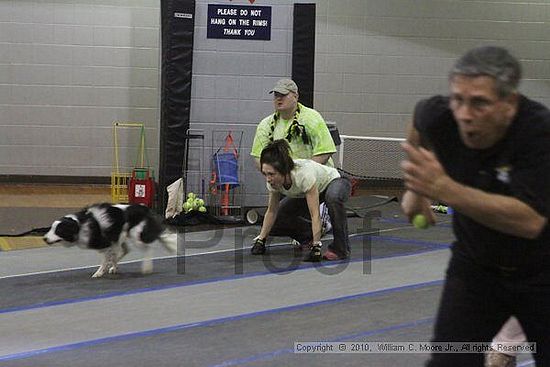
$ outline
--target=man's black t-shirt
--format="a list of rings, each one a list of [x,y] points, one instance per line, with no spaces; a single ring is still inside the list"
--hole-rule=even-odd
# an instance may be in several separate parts
[[[414,115],[414,125],[420,134],[422,144],[433,150],[451,178],[465,185],[491,193],[512,196],[526,203],[546,218],[550,217],[550,112],[546,107],[523,96],[519,100],[518,112],[504,137],[491,148],[480,150],[471,149],[464,145],[460,137],[457,124],[449,107],[448,97],[436,96],[417,103]],[[550,266],[550,239],[547,233],[534,240],[530,240],[509,235],[493,230],[455,211],[453,226],[457,241],[452,249],[457,253],[481,265],[493,267],[524,269],[545,263]]]

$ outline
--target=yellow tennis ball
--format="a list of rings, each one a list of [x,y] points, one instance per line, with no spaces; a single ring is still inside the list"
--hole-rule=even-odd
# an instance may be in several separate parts
[[[421,214],[418,214],[414,216],[412,223],[416,229],[427,229],[429,226],[430,225],[426,216]]]
[[[184,204],[183,202],[183,209],[185,212],[186,213],[190,211],[191,209],[192,211],[192,206],[189,202],[185,202]]]

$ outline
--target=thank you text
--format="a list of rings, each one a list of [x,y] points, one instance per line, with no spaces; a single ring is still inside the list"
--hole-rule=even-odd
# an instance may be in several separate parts
[[[207,38],[236,39],[270,40],[271,36],[271,7],[261,6],[245,6],[208,4],[208,13]]]

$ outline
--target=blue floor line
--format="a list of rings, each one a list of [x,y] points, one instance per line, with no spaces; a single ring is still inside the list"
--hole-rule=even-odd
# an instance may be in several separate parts
[[[368,235],[381,241],[386,241],[396,243],[410,244],[414,245],[425,246],[432,248],[447,248],[451,245],[447,243],[440,243],[428,241],[421,240],[407,239],[400,237],[386,236],[372,235]]]
[[[355,341],[359,338],[367,337],[382,334],[389,332],[433,323],[434,318],[426,318],[418,320],[394,325],[378,329],[370,330],[363,332],[344,335],[331,339],[321,341],[323,342],[332,342]],[[280,356],[294,353],[294,348],[285,348],[266,353],[259,354],[239,359],[228,360],[221,363],[208,366],[211,367],[226,367],[242,365],[242,364],[256,362],[266,360],[270,360]]]
[[[187,329],[203,327],[266,315],[303,309],[305,308],[342,302],[350,300],[387,294],[402,291],[434,286],[443,284],[443,279],[419,283],[373,291],[331,299],[290,306],[283,307],[229,317],[220,318],[201,322],[182,324],[138,332],[119,335],[52,347],[41,349],[0,356],[0,361],[23,359],[45,354],[74,350],[101,344],[127,340],[144,337],[151,336]]]
[[[362,257],[361,259],[316,263],[303,263],[299,266],[278,271],[264,271],[238,275],[233,275],[226,277],[213,278],[200,280],[189,282],[180,282],[172,284],[152,287],[141,288],[125,291],[113,292],[94,296],[34,304],[0,309],[0,314],[10,313],[42,308],[52,307],[98,300],[144,293],[198,285],[219,282],[231,281],[236,280],[269,275],[278,273],[283,274],[288,272],[308,270],[314,267],[324,266],[331,267],[340,263],[350,263],[363,262]],[[406,252],[384,256],[374,256],[370,260],[376,260],[409,256],[436,251],[448,248],[450,244],[405,239],[397,237],[389,237],[368,235],[382,241],[405,243],[428,247],[427,250],[414,251]]]
[[[408,220],[407,219],[403,219],[387,218],[382,217],[378,219],[378,221],[384,223],[390,223],[403,224],[408,225],[403,227],[404,228],[412,226]],[[440,223],[439,221],[447,220],[451,220],[453,218],[449,217],[448,219],[446,218],[436,218],[436,222],[435,227],[446,228],[452,228],[452,224],[446,223]]]

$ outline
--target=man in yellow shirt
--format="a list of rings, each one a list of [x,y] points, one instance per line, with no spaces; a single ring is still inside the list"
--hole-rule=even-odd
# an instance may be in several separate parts
[[[262,120],[258,125],[254,139],[251,154],[256,160],[258,170],[261,151],[271,142],[278,139],[284,139],[290,144],[292,159],[311,159],[319,163],[334,166],[331,158],[332,154],[336,152],[336,148],[325,121],[321,115],[315,110],[307,107],[298,102],[299,97],[297,84],[290,79],[280,79],[269,93],[273,94],[275,112]]]

